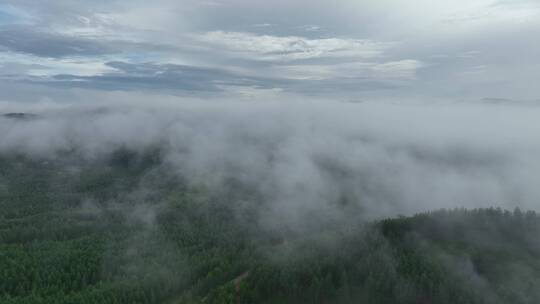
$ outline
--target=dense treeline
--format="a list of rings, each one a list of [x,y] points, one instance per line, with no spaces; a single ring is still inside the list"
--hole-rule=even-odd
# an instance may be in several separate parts
[[[510,211],[497,209],[445,210],[369,223],[322,225],[311,233],[297,233],[264,229],[259,225],[258,205],[254,204],[237,208],[235,202],[254,194],[231,181],[229,190],[213,192],[199,185],[193,185],[160,166],[159,151],[151,151],[142,155],[119,149],[109,158],[83,161],[69,154],[54,160],[30,160],[21,156],[3,157],[0,161],[0,303],[540,303],[540,219],[534,212]]]

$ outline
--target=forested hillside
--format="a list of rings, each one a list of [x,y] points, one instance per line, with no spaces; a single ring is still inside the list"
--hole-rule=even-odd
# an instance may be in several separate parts
[[[162,167],[159,150],[138,154],[121,149],[106,158],[82,161],[70,152],[56,159],[32,159],[21,156],[3,156],[0,161],[0,303],[328,303],[540,303],[540,219],[534,212],[508,211],[497,209],[464,210],[443,210],[406,217],[366,222],[337,221],[321,222],[308,232],[268,229],[261,225],[260,210],[265,204],[242,204],[246,197],[256,198],[256,194],[231,180],[228,190],[214,191],[186,181]]]

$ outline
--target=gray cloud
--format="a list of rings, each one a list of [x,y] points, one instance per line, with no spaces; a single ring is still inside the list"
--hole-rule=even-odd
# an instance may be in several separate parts
[[[247,78],[228,71],[216,68],[209,68],[183,65],[169,64],[158,64],[150,63],[134,64],[123,62],[108,62],[106,65],[118,71],[94,76],[56,75],[51,79],[45,78],[32,80],[31,83],[40,83],[55,86],[91,88],[106,90],[162,90],[170,92],[181,91],[218,92],[224,90],[223,86],[243,86],[266,87],[272,83],[259,78]]]
[[[175,95],[187,92],[197,92],[197,94],[209,96],[220,92],[229,94],[238,89],[251,88],[255,94],[259,90],[277,89],[281,91],[308,95],[333,95],[336,90],[364,92],[382,90],[397,89],[404,85],[401,74],[410,72],[392,69],[385,72],[385,65],[381,66],[373,65],[369,73],[380,73],[381,77],[369,77],[360,73],[338,75],[339,69],[331,71],[331,78],[314,79],[305,79],[288,74],[277,73],[268,76],[246,75],[218,68],[190,66],[185,65],[148,63],[135,64],[117,61],[105,63],[105,66],[115,69],[100,75],[84,75],[58,74],[51,76],[39,76],[13,80],[11,74],[4,76],[4,80],[32,85],[46,86],[50,88],[77,88],[110,91],[119,90],[161,92]],[[9,89],[4,95],[8,96]],[[392,78],[393,74],[398,78]],[[301,68],[300,73],[304,73]]]
[[[75,37],[69,37],[48,32],[41,32],[20,28],[5,29],[0,31],[0,46],[14,52],[21,52],[43,57],[62,57],[70,55],[73,56],[91,56],[115,53],[114,48],[103,42]]]
[[[92,56],[96,56],[134,51],[170,51],[174,47],[163,45],[154,45],[156,44],[116,40],[107,40],[89,37],[83,37],[71,36],[48,31],[40,31],[35,29],[24,27],[10,27],[0,30],[0,47],[13,52],[30,54],[35,56],[57,58],[73,56],[79,57]]]

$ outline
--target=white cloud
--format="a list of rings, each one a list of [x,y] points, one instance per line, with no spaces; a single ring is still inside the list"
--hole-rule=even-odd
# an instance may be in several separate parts
[[[312,39],[296,36],[282,36],[260,35],[243,32],[234,32],[214,31],[205,33],[196,37],[199,41],[223,48],[244,55],[248,53],[252,55],[252,59],[273,61],[280,60],[286,61],[293,60],[332,57],[348,57],[371,58],[380,56],[385,49],[389,47],[392,43],[384,43],[368,40],[344,38],[332,38]]]
[[[98,14],[88,15],[87,16],[79,15],[74,18],[79,22],[69,26],[61,25],[54,25],[50,28],[56,33],[73,37],[80,37],[98,39],[104,39],[131,40],[131,34],[126,31],[120,31],[116,22],[112,17],[106,14]]]
[[[394,78],[411,79],[415,79],[416,71],[423,66],[423,63],[416,60],[406,59],[408,60],[403,60],[384,63],[375,65],[372,69],[376,75],[379,75],[383,77]]]
[[[417,70],[423,67],[425,63],[412,59],[404,59],[406,60],[393,61],[380,63],[372,62],[358,62],[338,64],[322,65],[290,65],[273,67],[277,74],[293,79],[300,79],[321,80],[341,78],[367,78],[381,80],[411,80],[415,79]]]
[[[518,6],[503,4],[499,4],[480,8],[467,12],[459,12],[448,16],[443,21],[451,25],[458,25],[461,27],[467,27],[469,30],[476,26],[483,26],[497,24],[500,26],[504,24],[517,24],[529,22],[536,22],[540,14],[540,7],[534,6]]]

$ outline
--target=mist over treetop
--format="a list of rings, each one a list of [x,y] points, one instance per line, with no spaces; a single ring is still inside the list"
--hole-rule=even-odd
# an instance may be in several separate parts
[[[252,189],[275,206],[275,210],[285,221],[293,223],[308,210],[334,210],[331,204],[341,201],[361,205],[367,218],[410,213],[436,208],[500,206],[512,209],[517,206],[527,209],[536,209],[539,194],[536,184],[540,162],[536,156],[540,147],[535,135],[540,126],[537,119],[540,108],[505,105],[465,104],[440,104],[436,105],[375,103],[267,102],[256,103],[238,102],[208,103],[186,102],[182,103],[135,104],[123,103],[95,106],[89,105],[42,108],[34,111],[35,118],[27,120],[0,119],[0,128],[5,132],[0,141],[0,151],[4,154],[20,154],[39,159],[54,159],[64,155],[87,160],[99,160],[119,149],[140,153],[154,151],[163,167],[195,184],[203,184],[212,189],[220,189],[232,181]]]

